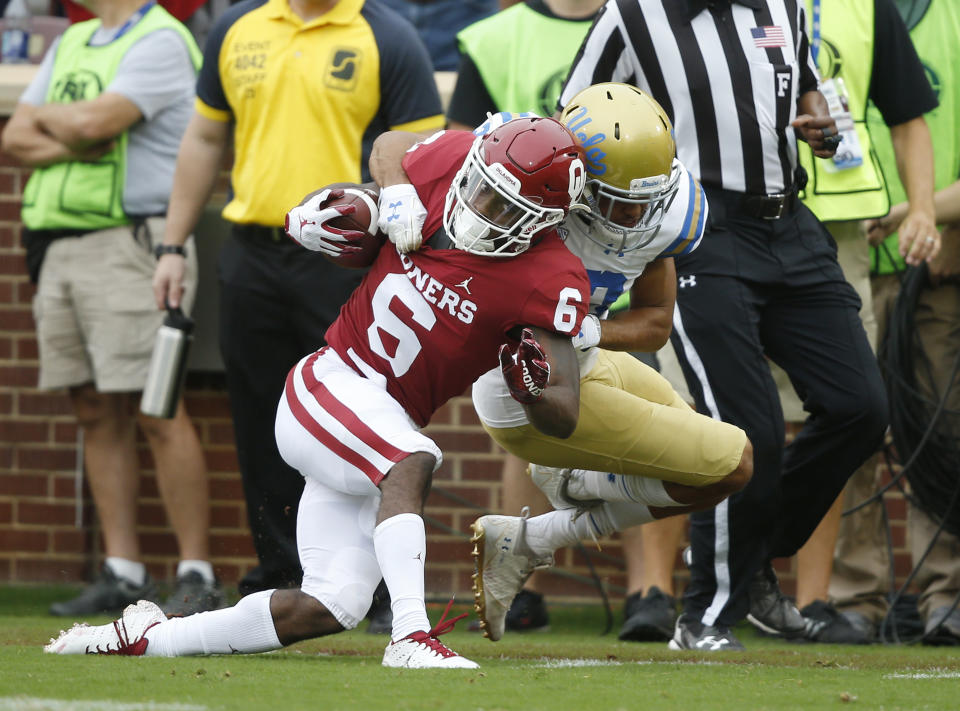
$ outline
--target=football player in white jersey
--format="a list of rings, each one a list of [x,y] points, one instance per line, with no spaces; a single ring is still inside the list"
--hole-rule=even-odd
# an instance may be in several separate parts
[[[551,565],[555,549],[663,517],[711,507],[746,484],[752,472],[752,449],[742,429],[695,413],[657,372],[630,355],[627,351],[655,352],[669,339],[676,291],[676,277],[672,258],[696,248],[704,232],[708,208],[702,188],[676,158],[671,122],[656,101],[633,86],[609,83],[591,86],[573,98],[560,117],[587,153],[589,212],[572,212],[562,226],[566,246],[583,261],[592,285],[590,312],[573,344],[579,349],[581,376],[581,420],[573,436],[564,440],[537,435],[519,408],[514,407],[499,373],[488,372],[473,385],[473,402],[486,431],[510,453],[532,462],[531,475],[558,510],[534,518],[488,515],[473,522],[476,564],[475,593],[477,609],[486,635],[494,641],[502,636],[505,616],[513,598],[534,568]],[[631,307],[610,317],[610,306],[623,294],[630,294]],[[490,129],[502,118],[491,117]]]

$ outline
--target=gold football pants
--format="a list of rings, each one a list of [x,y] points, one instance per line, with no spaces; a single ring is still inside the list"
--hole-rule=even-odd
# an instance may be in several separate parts
[[[581,380],[579,421],[575,432],[566,440],[543,435],[530,424],[509,428],[484,427],[497,443],[509,452],[528,461],[547,466],[576,468],[650,477],[692,486],[710,485],[737,468],[746,442],[746,435],[740,428],[699,414],[687,405],[659,373],[627,353],[599,350],[596,365]]]

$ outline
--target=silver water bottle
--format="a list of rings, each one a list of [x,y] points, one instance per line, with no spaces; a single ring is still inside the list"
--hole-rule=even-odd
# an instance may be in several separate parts
[[[142,395],[140,409],[143,414],[159,418],[171,418],[175,415],[185,379],[187,360],[195,322],[184,314],[180,308],[172,308],[168,306],[167,315],[157,334],[146,383]]]

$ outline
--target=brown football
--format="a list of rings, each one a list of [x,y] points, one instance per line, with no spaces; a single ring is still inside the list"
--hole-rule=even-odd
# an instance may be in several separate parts
[[[327,221],[328,225],[341,229],[363,232],[364,236],[352,245],[360,247],[360,251],[341,255],[337,257],[327,256],[328,261],[347,268],[361,268],[369,266],[374,260],[386,238],[378,229],[378,219],[377,194],[372,190],[358,186],[343,189],[343,196],[326,202],[324,206],[343,205],[353,205],[356,209],[353,214],[340,216]]]

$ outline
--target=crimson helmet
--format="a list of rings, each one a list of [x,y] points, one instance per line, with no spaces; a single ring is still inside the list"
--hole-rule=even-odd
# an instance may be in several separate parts
[[[572,133],[554,119],[536,117],[513,120],[475,140],[447,195],[444,210],[444,227],[456,247],[465,251],[487,256],[510,257],[525,251],[535,233],[564,219],[571,206],[579,200],[586,181],[583,153]]]

